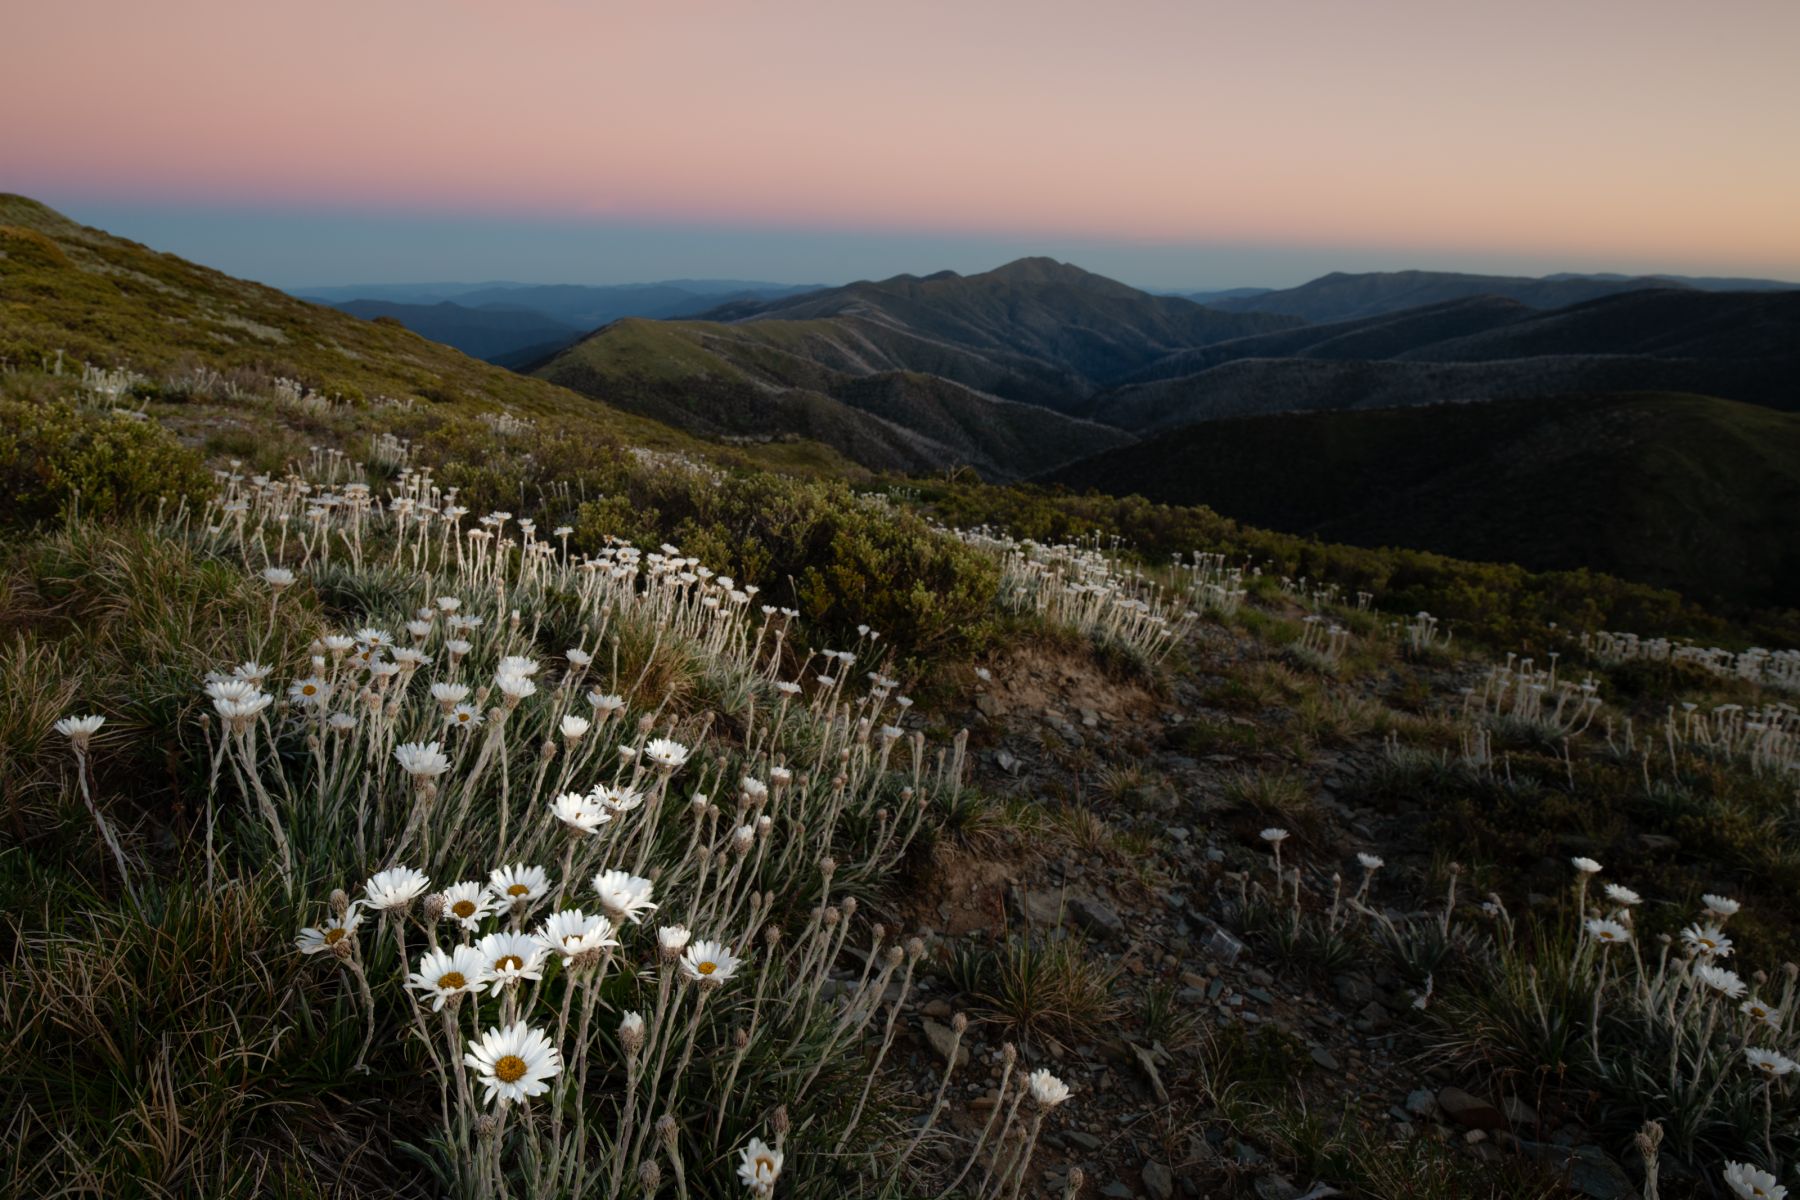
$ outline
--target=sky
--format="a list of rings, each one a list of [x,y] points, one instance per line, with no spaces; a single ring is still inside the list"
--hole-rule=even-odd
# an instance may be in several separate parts
[[[1150,288],[1288,286],[1331,270],[1422,268],[1540,273],[1571,269],[1800,277],[1800,4],[1792,0],[1237,0],[905,0],[665,0],[651,5],[614,0],[60,0],[13,7],[0,93],[0,189],[35,196],[83,221],[231,272],[283,286],[438,280],[608,283],[694,276],[832,283],[908,271],[981,270],[1025,254],[1046,254]]]

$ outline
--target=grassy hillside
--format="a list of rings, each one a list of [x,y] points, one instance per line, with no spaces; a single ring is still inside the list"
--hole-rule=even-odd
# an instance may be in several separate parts
[[[390,321],[365,321],[78,224],[29,198],[0,195],[0,362],[37,366],[61,356],[78,374],[81,362],[168,377],[199,371],[261,384],[275,378],[292,378],[315,392],[359,404],[383,397],[478,410],[508,410],[521,415],[579,415],[599,429],[649,445],[689,448],[697,444],[681,433],[537,380],[506,371],[425,339]]]
[[[830,320],[760,321],[742,325],[624,320],[608,326],[536,368],[542,378],[703,435],[747,437],[798,436],[830,445],[853,461],[875,469],[916,473],[969,464],[992,478],[1015,478],[1064,464],[1100,448],[1124,444],[1129,434],[983,394],[928,371],[943,366],[946,352],[933,346],[920,356],[894,355],[862,338],[858,330]],[[910,358],[930,364],[909,370],[895,364]]]
[[[1800,606],[1800,539],[1793,515],[1800,504],[1800,416],[1701,396],[1639,393],[1338,413],[1310,413],[1216,421],[1189,427],[1078,463],[1051,476],[1059,483],[1180,504],[1205,504],[1248,523],[1367,546],[1405,545],[1477,560],[1511,561],[1542,570],[1596,569],[1706,597],[1759,606]]]

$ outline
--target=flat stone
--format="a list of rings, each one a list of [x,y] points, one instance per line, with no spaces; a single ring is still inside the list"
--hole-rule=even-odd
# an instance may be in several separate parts
[[[1087,929],[1100,931],[1114,935],[1122,934],[1125,929],[1125,922],[1117,910],[1105,902],[1090,896],[1075,896],[1070,898],[1069,906],[1076,921]]]
[[[920,1023],[924,1035],[939,1057],[948,1061],[954,1046],[956,1055],[956,1067],[965,1067],[969,1061],[971,1052],[967,1045],[958,1045],[958,1040],[955,1034],[949,1027],[929,1018],[922,1018]]]
[[[1430,1120],[1438,1118],[1442,1113],[1436,1097],[1430,1089],[1420,1088],[1410,1093],[1405,1100],[1405,1110],[1415,1116]]]
[[[1170,1167],[1153,1160],[1145,1163],[1141,1171],[1141,1177],[1146,1188],[1155,1200],[1172,1200],[1174,1192],[1174,1180]]]
[[[1085,1152],[1092,1153],[1098,1151],[1102,1144],[1101,1139],[1090,1133],[1080,1130],[1069,1130],[1063,1135],[1066,1142]]]
[[[1467,1128],[1493,1131],[1506,1129],[1508,1124],[1504,1113],[1489,1103],[1459,1088],[1447,1087],[1437,1092],[1436,1099],[1442,1111],[1453,1121]]]
[[[1502,1099],[1501,1109],[1514,1127],[1535,1128],[1539,1122],[1539,1117],[1535,1110],[1516,1096],[1507,1096]]]
[[[1332,1072],[1341,1072],[1341,1067],[1337,1059],[1324,1047],[1314,1047],[1311,1051],[1311,1056],[1314,1062],[1322,1068]]]

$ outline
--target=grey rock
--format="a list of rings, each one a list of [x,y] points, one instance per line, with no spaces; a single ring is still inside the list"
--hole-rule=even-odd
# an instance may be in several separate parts
[[[1069,906],[1076,921],[1085,928],[1113,935],[1121,935],[1125,929],[1124,919],[1114,907],[1092,896],[1077,896],[1070,898]]]
[[[1159,1162],[1153,1160],[1145,1163],[1141,1171],[1141,1176],[1146,1188],[1155,1200],[1171,1200],[1174,1193],[1174,1177],[1169,1167]]]
[[[940,1058],[948,1061],[954,1046],[956,1055],[956,1064],[959,1068],[967,1065],[971,1052],[967,1045],[958,1045],[956,1035],[949,1027],[929,1018],[921,1018],[921,1028],[927,1040]]]
[[[1372,981],[1363,975],[1351,973],[1338,975],[1332,982],[1340,1000],[1349,1007],[1359,1007],[1376,998],[1377,991]]]
[[[1328,1071],[1335,1072],[1341,1071],[1341,1066],[1337,1059],[1324,1047],[1312,1047],[1311,1056],[1314,1062],[1322,1068]]]
[[[1486,1130],[1501,1130],[1507,1128],[1507,1119],[1501,1111],[1490,1103],[1459,1088],[1445,1087],[1438,1092],[1436,1098],[1438,1104],[1447,1117],[1466,1128]]]
[[[1562,1172],[1573,1189],[1593,1200],[1636,1200],[1637,1192],[1622,1168],[1597,1146],[1583,1145],[1571,1149],[1551,1144],[1519,1139],[1516,1144],[1520,1153]]]
[[[1430,1089],[1420,1088],[1410,1093],[1405,1100],[1405,1110],[1417,1117],[1429,1120],[1436,1120],[1442,1113],[1436,1097]]]
[[[1102,1144],[1099,1138],[1087,1132],[1079,1130],[1069,1130],[1063,1136],[1068,1143],[1087,1153],[1092,1153],[1099,1150]]]
[[[1539,1116],[1533,1108],[1515,1096],[1507,1096],[1502,1099],[1501,1109],[1513,1126],[1525,1128],[1535,1128],[1539,1122]]]
[[[1129,1186],[1119,1181],[1112,1181],[1100,1189],[1101,1196],[1106,1197],[1110,1200],[1133,1200],[1135,1194]]]

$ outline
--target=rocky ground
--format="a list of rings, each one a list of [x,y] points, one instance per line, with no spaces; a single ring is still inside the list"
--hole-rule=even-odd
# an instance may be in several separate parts
[[[949,1125],[973,1138],[991,1113],[1008,1040],[1030,1066],[1047,1065],[1074,1088],[1074,1097],[1046,1125],[1037,1161],[1043,1196],[1062,1196],[1071,1167],[1086,1177],[1081,1195],[1112,1198],[1241,1195],[1280,1200],[1341,1194],[1325,1170],[1309,1175],[1289,1132],[1263,1133],[1234,1091],[1236,1069],[1276,1075],[1320,1121],[1355,1126],[1372,1147],[1430,1144],[1471,1164],[1504,1163],[1536,1195],[1578,1194],[1605,1200],[1635,1195],[1630,1179],[1549,1097],[1512,1095],[1492,1081],[1435,1066],[1413,1029],[1418,994],[1379,962],[1355,961],[1326,972],[1276,960],[1234,910],[1238,874],[1268,871],[1265,825],[1293,824],[1313,894],[1330,897],[1332,867],[1354,881],[1357,850],[1387,857],[1370,902],[1399,913],[1442,909],[1443,895],[1430,890],[1435,848],[1410,841],[1405,815],[1362,810],[1340,797],[1385,751],[1376,732],[1301,745],[1290,704],[1219,704],[1220,687],[1275,660],[1255,636],[1209,622],[1160,679],[1108,670],[1084,653],[1035,650],[988,664],[970,680],[964,719],[971,731],[973,782],[1013,817],[940,842],[896,916],[928,937],[937,967],[916,988],[895,1057],[928,1098],[954,1040],[948,1024],[959,1011],[973,1018],[950,1089]],[[959,990],[953,964],[960,951],[1006,938],[1072,938],[1105,983],[1111,1005],[1089,1023],[1022,1025]],[[1331,685],[1375,704],[1418,695],[1417,671],[1394,669]],[[1248,781],[1275,774],[1291,810],[1274,814],[1245,799]],[[1463,672],[1443,667],[1430,682],[1440,696],[1461,687]],[[967,1151],[933,1142],[951,1174]],[[1492,1195],[1522,1194],[1496,1181]]]

